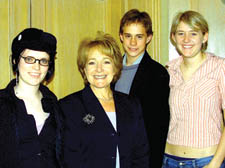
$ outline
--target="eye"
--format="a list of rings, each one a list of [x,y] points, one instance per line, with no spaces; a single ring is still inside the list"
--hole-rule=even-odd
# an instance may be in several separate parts
[[[104,64],[111,64],[111,61],[110,60],[106,60],[105,59]]]
[[[41,59],[40,62],[42,65],[48,65],[49,61],[50,60],[45,59]]]
[[[88,65],[95,65],[95,62],[94,61],[90,61],[89,60]]]
[[[25,58],[25,62],[31,63],[35,62],[35,58],[30,56],[26,57]]]
[[[177,32],[176,35],[181,36],[185,35],[184,34],[184,32]]]
[[[193,36],[197,36],[197,33],[194,32],[190,34]]]
[[[124,34],[125,38],[130,38],[132,36],[129,34],[125,34],[125,36]]]
[[[137,37],[138,39],[142,39],[144,37],[142,35],[138,35]]]

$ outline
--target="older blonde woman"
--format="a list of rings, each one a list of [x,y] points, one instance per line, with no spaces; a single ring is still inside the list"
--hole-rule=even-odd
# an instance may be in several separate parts
[[[128,98],[128,96],[122,93],[112,91],[110,85],[118,79],[120,75],[122,66],[122,56],[115,40],[110,36],[106,34],[100,34],[94,40],[85,40],[80,44],[77,61],[79,70],[84,80],[85,88],[62,99],[60,102],[61,107],[64,112],[66,124],[64,145],[64,151],[65,165],[69,168],[104,168],[127,168],[131,167],[142,168],[148,168],[148,143],[144,126],[140,104],[137,100]]]

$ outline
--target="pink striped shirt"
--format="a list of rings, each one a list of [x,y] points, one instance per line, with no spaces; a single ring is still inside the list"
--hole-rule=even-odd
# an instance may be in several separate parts
[[[180,65],[184,58],[180,57],[171,61],[167,65],[170,76],[170,95],[169,100],[171,117],[167,141],[169,144],[179,145],[197,148],[203,148],[212,146],[218,144],[222,133],[222,126],[223,120],[222,109],[225,109],[225,59],[217,57],[210,53],[206,53],[207,57],[205,61],[198,69],[193,75],[191,79],[187,81],[183,81],[182,74],[180,69]]]

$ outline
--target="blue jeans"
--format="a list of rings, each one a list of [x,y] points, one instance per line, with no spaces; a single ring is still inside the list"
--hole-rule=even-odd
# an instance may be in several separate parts
[[[167,156],[164,155],[163,164],[162,168],[202,168],[208,164],[212,160],[213,156],[212,156],[190,160],[185,160],[183,161],[179,159],[180,160],[176,160]],[[223,161],[222,165],[221,163],[221,168],[225,168],[225,161]]]

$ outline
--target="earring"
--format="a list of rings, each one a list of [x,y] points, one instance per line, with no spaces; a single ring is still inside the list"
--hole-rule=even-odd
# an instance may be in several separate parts
[[[18,73],[19,72],[16,72],[16,84],[17,86],[19,82]]]

